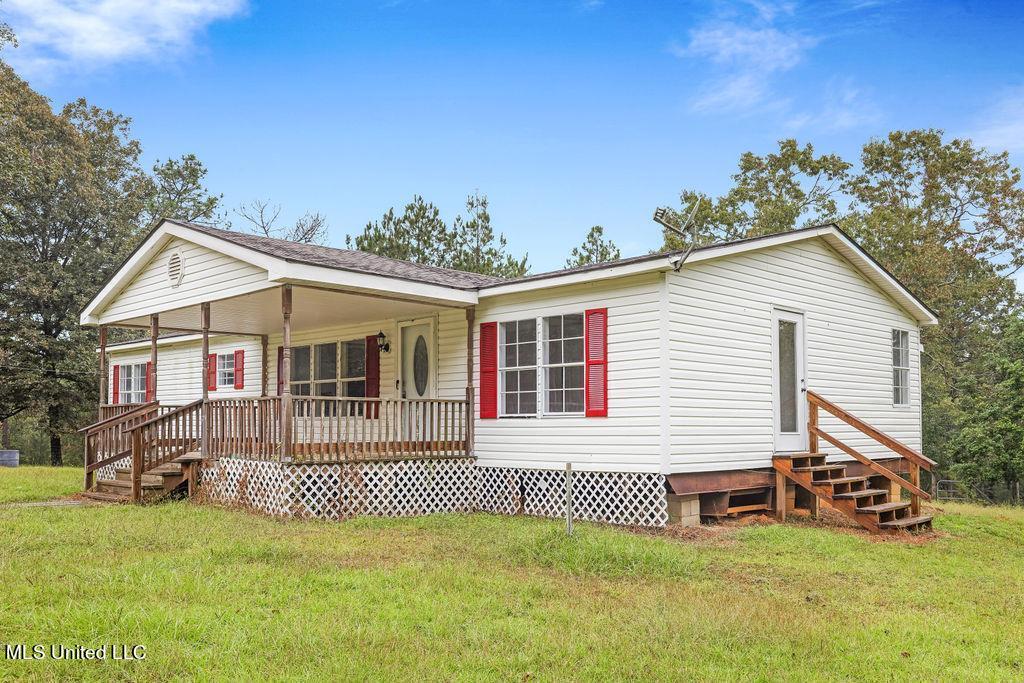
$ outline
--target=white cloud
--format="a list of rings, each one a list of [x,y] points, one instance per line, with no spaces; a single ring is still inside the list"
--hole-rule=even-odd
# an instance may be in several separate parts
[[[790,118],[786,125],[791,129],[796,130],[814,129],[833,132],[854,129],[878,122],[881,118],[881,113],[870,97],[850,79],[834,79],[827,84],[824,94],[824,101],[819,111],[798,113]]]
[[[979,118],[970,137],[977,143],[986,147],[993,152],[1009,151],[1015,153],[1024,153],[1024,87],[1006,89]]]
[[[720,22],[702,26],[691,32],[687,46],[671,45],[669,51],[681,58],[695,58],[707,60],[717,68],[717,76],[704,86],[691,105],[698,111],[725,111],[748,110],[767,103],[772,99],[771,77],[790,70],[801,62],[807,52],[818,42],[816,38],[794,31],[781,30],[771,26],[752,28],[733,22]]]
[[[66,68],[88,68],[135,59],[152,59],[175,55],[192,46],[194,37],[212,22],[237,15],[246,9],[245,0],[6,0],[3,5],[4,16],[18,37],[19,47],[8,52],[9,60],[26,71],[39,74]]]

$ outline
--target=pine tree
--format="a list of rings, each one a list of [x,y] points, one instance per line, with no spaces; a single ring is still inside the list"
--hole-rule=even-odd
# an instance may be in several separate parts
[[[612,241],[604,239],[604,230],[602,226],[595,225],[589,231],[581,247],[574,247],[569,257],[566,261],[566,266],[570,268],[589,264],[602,263],[618,260],[621,255],[619,248]]]

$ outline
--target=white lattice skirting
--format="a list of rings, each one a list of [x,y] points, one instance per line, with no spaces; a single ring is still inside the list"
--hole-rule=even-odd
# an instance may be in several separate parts
[[[227,457],[203,469],[201,476],[202,497],[214,503],[240,506],[276,516],[331,519],[341,519],[361,515],[388,516],[409,516],[443,512],[468,512],[478,510],[495,513],[559,517],[565,516],[565,473],[560,470],[541,470],[477,467],[471,459],[415,460],[319,465],[286,465]],[[573,472],[573,506],[574,518],[623,525],[664,526],[668,520],[665,478],[659,474],[614,472]]]
[[[668,520],[666,484],[664,475],[649,473],[613,472],[585,472],[577,471],[572,474],[572,505],[574,518],[620,525],[664,527]],[[521,512],[528,515],[551,517],[564,517],[566,509],[565,472],[561,470],[548,470],[480,467],[478,475],[478,508],[482,511],[506,514]]]
[[[129,456],[102,467],[95,471],[96,479],[112,480],[116,478],[116,469],[121,468],[131,468],[131,457]]]

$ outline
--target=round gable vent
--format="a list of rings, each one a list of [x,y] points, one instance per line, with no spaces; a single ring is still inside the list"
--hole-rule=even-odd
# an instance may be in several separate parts
[[[168,269],[167,274],[172,287],[177,287],[181,283],[184,272],[184,259],[179,250],[172,253],[168,262]]]

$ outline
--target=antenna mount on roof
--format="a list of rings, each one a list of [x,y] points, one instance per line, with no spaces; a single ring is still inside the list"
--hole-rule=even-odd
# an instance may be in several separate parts
[[[661,225],[667,230],[672,232],[684,238],[689,237],[689,245],[686,252],[675,264],[674,269],[678,272],[681,268],[694,249],[697,242],[696,224],[693,222],[702,200],[698,198],[692,208],[683,225],[678,227],[670,222],[669,217],[673,212],[669,209],[665,207],[657,207],[653,215],[653,220]],[[690,234],[685,233],[687,228],[690,228]]]

